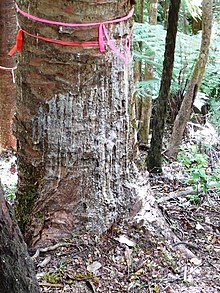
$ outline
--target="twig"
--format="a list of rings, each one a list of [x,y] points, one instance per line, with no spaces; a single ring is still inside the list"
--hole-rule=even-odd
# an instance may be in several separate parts
[[[39,282],[40,287],[41,286],[48,287],[53,287],[62,288],[65,286],[61,284],[55,284],[49,283]]]
[[[158,199],[157,200],[158,203],[162,203],[166,201],[180,197],[184,197],[188,195],[197,195],[198,193],[202,193],[204,189],[200,188],[196,190],[195,190],[191,187],[189,187],[185,189],[185,190],[177,192],[177,191],[169,193],[169,195]],[[215,188],[217,186],[214,184],[210,184],[210,188],[211,187]]]
[[[72,245],[72,243],[59,243],[55,244],[56,245],[46,247],[38,248],[35,253],[32,257],[32,259],[34,259],[38,258],[41,252],[45,253],[46,252],[50,251],[55,250],[60,247]]]
[[[184,268],[184,277],[183,279],[186,283],[187,279],[187,265],[185,265]]]
[[[195,244],[188,242],[181,241],[181,242],[174,243],[173,246],[174,247],[178,246],[179,245],[185,245],[195,249],[199,249],[199,247]]]

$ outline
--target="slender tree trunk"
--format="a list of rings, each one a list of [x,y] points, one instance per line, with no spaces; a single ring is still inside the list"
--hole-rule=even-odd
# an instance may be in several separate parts
[[[15,219],[12,209],[9,204],[5,201],[2,188],[0,185],[0,293],[36,293],[40,292],[35,275],[33,264],[28,254],[26,245],[24,241]]]
[[[148,144],[149,130],[150,121],[151,113],[151,97],[140,97],[135,95],[134,100],[135,98],[135,115],[136,123],[137,141],[138,145],[142,144],[146,145]],[[143,63],[141,60],[137,60],[139,61],[136,61],[134,66],[135,70],[134,78],[136,83],[144,79],[146,79],[146,74],[144,73],[143,75],[142,69]],[[137,20],[138,22],[143,23],[144,19],[144,1],[142,0],[143,1],[138,1],[137,10],[137,15],[139,16]],[[151,10],[150,12],[154,14],[155,16],[155,12],[156,2],[158,1],[153,0],[153,3],[150,3]],[[142,50],[142,42],[139,43],[140,50]],[[156,11],[156,16],[157,14],[157,9]],[[151,18],[154,19],[154,16]],[[146,69],[146,64],[145,67]]]
[[[205,69],[208,57],[209,50],[211,37],[212,23],[213,18],[212,7],[213,1],[203,0],[202,5],[203,14],[202,19],[203,23],[202,28],[202,38],[200,52],[199,57],[196,63],[192,76],[190,80],[183,100],[181,106],[180,110],[175,120],[171,138],[166,154],[169,157],[175,158],[179,150],[182,140],[184,130],[188,121],[189,121],[193,103],[202,81],[203,76],[205,72]]]
[[[169,8],[171,0],[165,0],[163,5],[164,7],[164,29],[167,29],[169,20],[168,21],[169,15]]]
[[[149,3],[149,23],[153,25],[156,25],[157,23],[157,14],[158,0],[150,0]]]
[[[15,100],[16,92],[11,73],[7,71],[0,68],[0,153],[3,149],[10,148],[16,148],[16,140],[12,133],[12,121],[15,110]],[[13,68],[15,65],[15,60],[8,56],[7,54],[11,48],[14,43],[15,36],[16,30],[16,20],[13,0],[0,0],[0,25],[1,29],[0,36],[0,66],[8,68]]]
[[[139,140],[139,144],[148,145],[149,143],[150,122],[152,109],[152,97],[150,96],[146,96],[142,97],[141,95],[139,105],[139,115],[138,119],[139,123],[138,128],[139,129],[138,134]],[[148,11],[149,17],[149,22],[152,26],[157,24],[157,12],[158,0],[151,0],[149,3],[149,7]],[[153,79],[154,73],[152,64],[145,63],[144,76],[144,80],[148,80]]]
[[[70,234],[74,231],[90,230],[96,233],[102,232],[121,216],[127,213],[135,201],[135,194],[126,184],[130,180],[129,167],[132,152],[131,148],[133,140],[130,134],[129,115],[131,77],[132,71],[117,54],[107,47],[106,53],[100,53],[99,47],[76,47],[59,45],[39,40],[24,34],[24,44],[19,63],[18,78],[18,91],[16,121],[16,136],[18,140],[18,172],[19,178],[17,196],[16,214],[27,241],[33,247]],[[116,19],[128,14],[131,8],[130,1],[122,1],[108,0],[99,2],[95,1],[72,1],[67,5],[61,0],[34,0],[30,1],[16,1],[21,9],[42,18],[71,23],[82,23],[95,22]],[[73,28],[61,27],[33,21],[18,14],[19,22],[22,28],[32,34],[57,39],[81,42],[98,40],[98,27]],[[110,38],[118,41],[114,44],[123,50],[126,42],[125,37],[130,34],[132,23],[132,18],[118,24],[106,25]]]
[[[172,76],[174,60],[174,56],[176,40],[177,29],[178,21],[178,15],[180,7],[181,0],[173,0],[170,4],[169,14],[168,21],[168,26],[166,40],[164,59],[160,90],[159,92],[159,96],[157,100],[157,106],[156,113],[153,119],[152,137],[151,142],[150,148],[147,161],[147,165],[148,171],[153,172],[161,172],[162,164],[162,157],[161,155],[164,130],[166,118],[166,114],[168,101]]]

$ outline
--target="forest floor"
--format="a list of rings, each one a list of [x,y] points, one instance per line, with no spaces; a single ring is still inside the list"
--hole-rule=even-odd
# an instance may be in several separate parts
[[[182,177],[183,173],[178,163],[170,163],[165,167],[163,175],[149,176],[154,195],[161,211],[172,230],[179,239],[179,242],[167,241],[161,236],[156,236],[145,227],[134,222],[122,221],[113,226],[104,234],[99,237],[89,234],[81,235],[73,234],[69,239],[63,239],[51,246],[35,251],[30,251],[36,267],[37,278],[43,292],[60,292],[84,293],[88,292],[115,293],[126,292],[137,293],[141,292],[152,293],[179,293],[183,292],[196,293],[215,293],[220,292],[220,193],[213,188],[208,188],[206,192],[200,191],[190,193],[186,183],[183,183]],[[0,177],[6,188],[6,195],[11,201],[17,179],[16,171],[15,156],[8,152],[0,157]],[[194,256],[188,257],[175,248],[182,244],[190,250]],[[220,150],[216,149],[215,153],[218,161],[220,157]]]
[[[184,292],[195,293],[215,293],[220,292],[220,194],[212,193],[203,195],[200,202],[194,203],[190,201],[184,196],[172,198],[159,203],[160,208],[175,234],[179,237],[180,241],[175,243],[167,242],[161,237],[157,237],[145,227],[124,221],[119,223],[100,237],[95,237],[89,234],[83,236],[73,235],[72,239],[64,239],[56,245],[46,248],[46,252],[42,251],[34,257],[37,270],[37,276],[43,292],[93,292],[114,293],[119,292],[148,293],[180,293]],[[156,178],[157,183],[155,195],[159,198],[170,195],[169,188],[173,191],[173,187],[164,177]],[[181,252],[173,248],[181,244],[185,245],[196,257],[187,257]],[[155,180],[155,177],[150,179]]]

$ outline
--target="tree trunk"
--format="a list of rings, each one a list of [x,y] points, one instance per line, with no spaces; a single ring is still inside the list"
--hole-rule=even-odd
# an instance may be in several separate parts
[[[12,121],[15,110],[15,106],[16,94],[15,85],[13,81],[12,75],[9,70],[3,68],[13,68],[15,65],[15,60],[8,56],[7,55],[14,42],[15,35],[16,31],[16,20],[13,0],[0,0],[0,28],[1,26],[0,40],[0,102],[0,153],[3,149],[10,148],[16,148],[16,142],[15,138],[12,134]]]
[[[166,154],[169,157],[176,157],[180,147],[185,127],[190,118],[190,116],[194,99],[198,91],[201,84],[207,62],[211,38],[212,22],[213,17],[212,8],[213,1],[203,0],[202,5],[203,14],[202,19],[203,17],[202,38],[201,45],[199,57],[197,61],[191,78],[188,84],[186,92],[183,100],[181,106],[180,110],[175,120],[171,138]]]
[[[34,269],[33,264],[28,254],[26,245],[24,241],[15,219],[12,209],[8,203],[4,199],[2,187],[0,185],[0,292],[5,293],[36,293],[40,292],[36,281]]]
[[[127,213],[136,200],[135,193],[126,184],[130,180],[129,167],[131,160],[131,148],[133,141],[131,134],[129,122],[130,89],[132,72],[120,57],[108,47],[106,53],[100,53],[98,46],[93,47],[65,46],[38,40],[24,33],[24,44],[20,59],[18,73],[18,91],[16,121],[16,136],[18,140],[18,184],[16,214],[27,241],[32,247],[69,235],[73,232],[89,230],[98,233],[102,232],[121,216]],[[61,0],[33,0],[31,1],[16,1],[21,9],[41,18],[71,23],[84,23],[105,21],[119,18],[128,14],[131,8],[130,1],[125,0],[117,1],[113,0],[99,1],[72,1],[67,5]],[[63,39],[73,42],[98,41],[98,26],[92,26],[71,28],[37,22],[18,14],[19,23],[24,30],[32,34],[54,39]],[[132,19],[115,24],[106,26],[111,39],[117,39],[116,46],[123,50],[126,42],[126,36],[130,34]]]
[[[157,14],[158,0],[150,0],[149,3],[149,23],[153,25],[156,25],[157,23]]]
[[[135,125],[134,128],[136,141],[135,142],[134,148],[136,153],[138,154],[138,146],[141,139],[140,138],[140,130],[142,126],[141,123],[141,116],[142,100],[141,96],[140,98],[136,92],[133,97],[133,101],[132,105],[134,108],[133,113],[135,113],[132,117],[132,121],[135,121]],[[135,61],[134,66],[134,82],[137,83],[143,80],[142,64],[143,66],[142,60],[139,59]],[[137,2],[137,6],[136,13],[137,17],[136,21],[140,23],[144,23],[144,0],[140,0]],[[142,41],[138,43],[139,48],[138,48],[141,53],[142,53],[143,46],[143,42]]]
[[[138,122],[139,120],[138,130],[139,144],[147,145],[148,147],[149,141],[150,123],[152,108],[152,97],[150,96],[141,96],[139,99],[139,113]],[[157,12],[158,0],[151,0],[149,3],[149,7],[148,11],[149,15],[149,23],[153,25],[157,25]],[[153,66],[154,65],[145,63],[144,76],[144,80],[148,80],[153,79],[154,74],[153,70]],[[152,58],[152,62],[153,60],[155,58]]]
[[[167,29],[168,28],[168,24],[169,20],[168,21],[169,15],[169,8],[171,0],[165,0],[163,4],[164,10],[164,25],[163,23],[164,29]]]
[[[166,118],[167,104],[168,104],[170,88],[172,76],[174,60],[174,56],[176,40],[177,29],[178,21],[178,15],[180,7],[181,0],[173,0],[170,5],[168,21],[168,26],[166,40],[163,68],[163,69],[159,94],[157,101],[157,107],[155,115],[153,119],[152,136],[150,148],[147,160],[147,167],[149,172],[161,172],[162,164],[162,157],[161,155],[164,130]]]

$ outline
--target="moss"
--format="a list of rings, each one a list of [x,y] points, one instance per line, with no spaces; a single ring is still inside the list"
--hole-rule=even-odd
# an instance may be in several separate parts
[[[15,205],[15,214],[20,227],[21,231],[24,232],[25,226],[28,222],[30,218],[32,208],[36,200],[37,196],[38,184],[36,184],[36,178],[38,178],[35,173],[35,170],[32,165],[26,166],[25,167],[20,163],[19,173],[19,177],[20,175],[26,184],[22,186],[18,184],[18,190],[16,194],[17,203]],[[42,219],[42,214],[41,217]]]
[[[24,231],[25,225],[28,221],[30,216],[31,210],[33,206],[35,199],[36,191],[36,187],[32,186],[28,186],[26,190],[22,190],[22,192],[20,191],[21,194],[17,194],[17,198],[19,198],[19,202],[15,207],[15,214],[20,227],[22,231]]]
[[[62,277],[60,272],[54,273],[47,272],[49,273],[45,273],[43,277],[43,279],[49,283],[54,284],[55,284],[59,283],[62,279]]]

